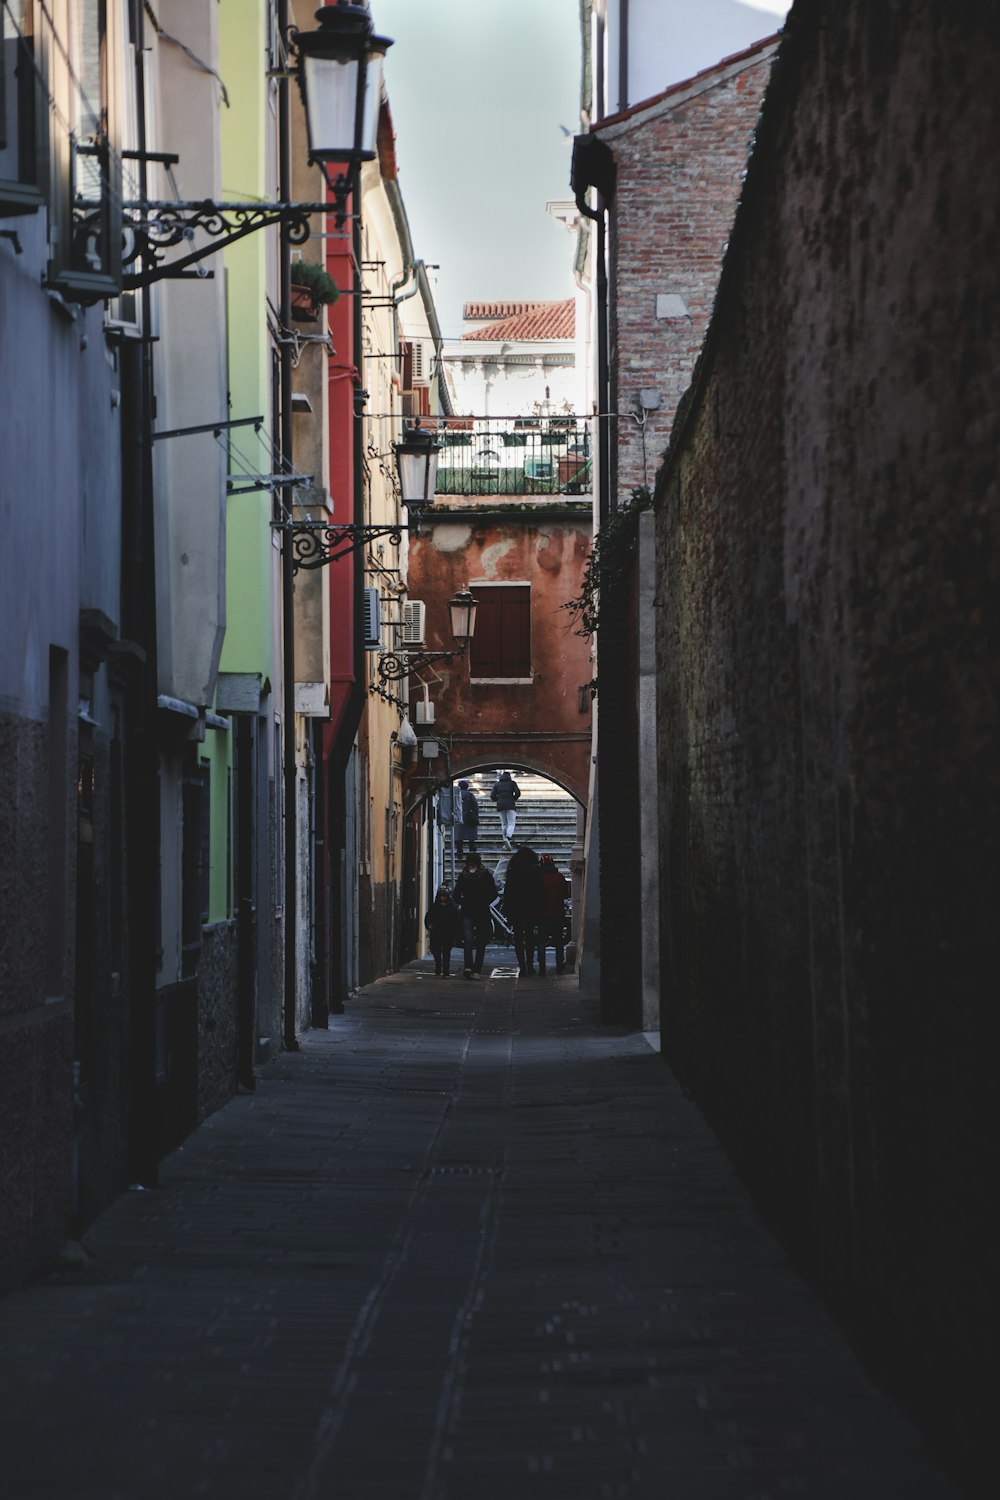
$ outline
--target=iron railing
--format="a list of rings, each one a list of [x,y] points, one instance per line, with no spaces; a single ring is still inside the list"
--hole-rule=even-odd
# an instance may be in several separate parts
[[[487,496],[588,495],[592,488],[592,445],[589,419],[575,416],[548,416],[498,419],[472,418],[446,418],[434,435],[441,446],[436,487],[438,496]]]

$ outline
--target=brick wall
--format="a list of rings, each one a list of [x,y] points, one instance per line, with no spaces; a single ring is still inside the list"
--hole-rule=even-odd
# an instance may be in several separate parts
[[[773,42],[712,69],[596,132],[614,151],[617,186],[610,218],[611,409],[621,414],[614,428],[611,465],[613,504],[625,506],[634,487],[653,484],[680,398],[687,388],[708,323],[749,149],[774,53]],[[600,878],[602,1019],[638,1028],[643,1024],[643,934],[656,924],[655,881],[642,866],[642,809],[653,796],[652,748],[645,740],[638,697],[640,634],[651,630],[648,605],[633,574],[613,593],[602,588],[599,646],[600,711],[598,721],[601,818]],[[646,412],[642,425],[630,416],[633,401],[645,387],[659,393],[660,408]],[[654,973],[648,982],[655,996],[655,948],[646,942],[646,958]]]
[[[614,151],[617,182],[610,222],[613,411],[626,413],[642,388],[659,391],[662,405],[647,416],[645,430],[630,419],[619,419],[616,454],[618,499],[625,501],[636,485],[651,485],[667,442],[678,402],[686,389],[707,327],[754,129],[774,53],[772,42],[669,91],[660,101],[596,132]]]
[[[992,1424],[984,1402],[996,1304],[983,1197],[994,1176],[993,1051],[986,1043],[996,1006],[1000,765],[996,687],[1000,419],[995,396],[1000,279],[998,189],[1000,14],[995,6],[846,2],[796,7],[776,65],[705,351],[658,487],[661,840],[665,873],[663,1043],[670,1062],[699,1099],[791,1246],[824,1289],[877,1369],[913,1408],[948,1461],[977,1488]]]

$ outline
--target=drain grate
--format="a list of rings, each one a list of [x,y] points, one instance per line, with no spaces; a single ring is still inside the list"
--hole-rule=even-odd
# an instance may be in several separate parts
[[[449,1164],[429,1167],[424,1175],[428,1177],[447,1176],[461,1176],[494,1177],[501,1175],[501,1169],[495,1165],[461,1164]]]

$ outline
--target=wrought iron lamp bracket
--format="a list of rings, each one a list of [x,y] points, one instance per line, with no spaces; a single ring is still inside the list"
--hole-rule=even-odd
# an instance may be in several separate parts
[[[319,522],[277,521],[271,524],[285,534],[286,544],[290,544],[293,574],[303,570],[312,570],[324,567],[378,538],[385,537],[396,547],[400,544],[403,534],[416,531],[416,523],[399,523],[388,525],[356,525]]]
[[[137,290],[166,278],[183,277],[190,266],[261,229],[280,225],[284,238],[291,244],[302,244],[310,237],[310,216],[331,211],[329,203],[218,203],[208,200],[189,202],[132,200],[123,203],[123,290]],[[210,242],[175,258],[166,259],[166,252],[182,244],[193,242],[198,230],[212,237]]]
[[[400,681],[412,671],[438,661],[452,661],[455,657],[465,655],[466,643],[462,642],[453,649],[440,651],[388,652],[381,654],[378,660],[377,669],[380,681]]]

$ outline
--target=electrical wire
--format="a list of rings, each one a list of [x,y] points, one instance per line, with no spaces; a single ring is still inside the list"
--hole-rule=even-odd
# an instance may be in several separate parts
[[[230,100],[223,80],[218,72],[195,53],[184,43],[163,28],[153,10],[150,0],[144,0],[144,10],[158,36],[181,50],[196,66],[216,79],[220,86],[222,102],[229,109]]]

